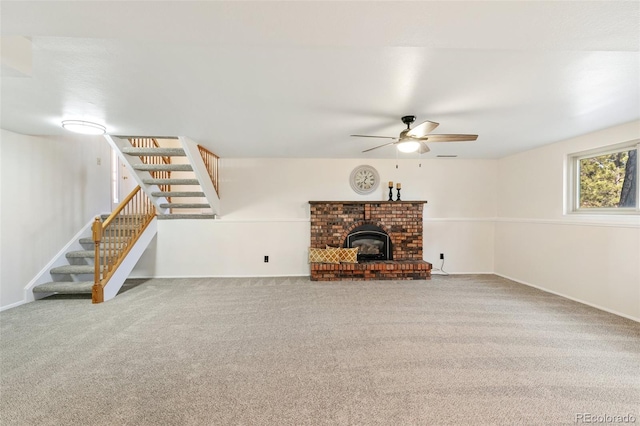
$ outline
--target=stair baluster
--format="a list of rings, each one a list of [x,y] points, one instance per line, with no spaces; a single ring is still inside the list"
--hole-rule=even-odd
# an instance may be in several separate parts
[[[217,195],[219,196],[219,180],[218,175],[219,157],[215,154],[203,147],[198,144],[198,149],[201,155],[206,168],[209,175],[212,181],[215,190]]]

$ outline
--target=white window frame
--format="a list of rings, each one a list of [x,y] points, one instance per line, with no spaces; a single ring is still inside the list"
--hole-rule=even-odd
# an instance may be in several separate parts
[[[636,215],[640,214],[640,155],[635,156],[639,164],[636,165],[636,207],[598,208],[580,208],[580,160],[614,153],[634,149],[640,154],[640,139],[636,139],[626,142],[569,154],[567,158],[567,189],[566,212],[570,214],[611,215]]]
[[[639,155],[640,153],[640,139],[630,141],[568,155],[567,180],[567,205],[566,212],[570,214],[591,215],[640,215],[640,155],[636,156],[638,164],[636,166],[636,207],[608,208],[579,208],[580,174],[579,163],[582,159],[636,149]]]

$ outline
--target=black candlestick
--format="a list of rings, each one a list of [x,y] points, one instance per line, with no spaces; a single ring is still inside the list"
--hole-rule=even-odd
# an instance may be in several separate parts
[[[389,197],[388,201],[393,201],[393,194],[392,190],[393,188],[391,185],[389,188]]]
[[[397,188],[397,197],[396,201],[401,201],[400,192],[400,188]]]

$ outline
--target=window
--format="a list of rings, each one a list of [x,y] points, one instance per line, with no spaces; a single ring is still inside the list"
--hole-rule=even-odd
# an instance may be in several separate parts
[[[640,141],[636,140],[626,143],[600,149],[569,155],[569,211],[575,213],[640,214],[639,201],[640,197],[638,159],[638,152],[640,148]]]

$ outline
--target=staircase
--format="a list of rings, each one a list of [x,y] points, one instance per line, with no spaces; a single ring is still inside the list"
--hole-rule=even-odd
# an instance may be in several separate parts
[[[103,215],[85,226],[66,247],[26,288],[29,299],[38,299],[54,294],[91,294],[93,303],[101,303],[115,296],[157,232],[157,219],[215,219],[220,206],[218,191],[218,156],[186,138],[168,139],[174,146],[161,146],[155,138],[126,138],[107,135],[105,138],[131,172],[138,185],[122,202],[111,215]]]
[[[71,294],[91,294],[94,281],[94,262],[95,256],[94,243],[91,237],[78,238],[78,243],[85,249],[68,251],[65,255],[68,265],[54,267],[49,270],[49,272],[53,281],[38,285],[33,288],[33,294],[44,293]],[[100,219],[105,220],[108,216],[108,214],[103,214]]]
[[[64,261],[55,262],[59,265],[49,269],[50,281],[33,286],[32,291],[36,299],[53,294],[92,294],[95,276],[95,244],[90,234],[90,228],[87,226],[84,232],[85,236],[81,236],[64,255]],[[117,242],[113,238],[103,237],[100,244],[100,256],[104,257],[108,252],[121,247],[122,238],[118,238]],[[135,230],[136,226],[132,219],[118,218],[116,222],[127,221],[118,227],[121,234],[125,235]],[[103,222],[108,218],[110,214],[104,214],[100,217]],[[121,285],[116,283],[112,285],[119,289]],[[104,266],[99,277],[102,278]],[[145,249],[141,248],[140,255]],[[151,232],[155,235],[155,229]],[[65,262],[68,264],[60,264]]]
[[[97,217],[86,225],[56,258],[27,287],[34,299],[42,298],[52,294],[91,294],[93,303],[99,303],[114,298],[157,232],[156,207],[138,185],[120,204],[111,214]]]
[[[133,171],[141,187],[153,201],[158,209],[158,219],[162,220],[173,219],[214,219],[217,215],[211,201],[219,203],[219,198],[217,194],[217,182],[208,170],[204,160],[199,151],[200,147],[193,145],[191,155],[188,155],[188,145],[186,141],[176,139],[136,138],[128,138],[106,137],[113,141],[113,145],[123,154],[121,158]],[[194,163],[200,167],[200,174],[197,173]],[[209,192],[202,187],[207,184]],[[161,146],[167,143],[175,146]]]

